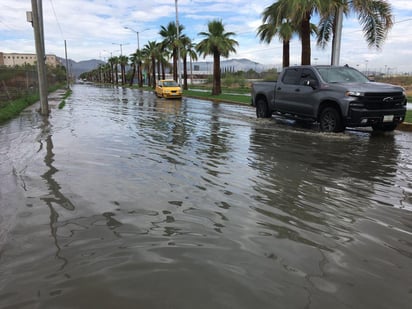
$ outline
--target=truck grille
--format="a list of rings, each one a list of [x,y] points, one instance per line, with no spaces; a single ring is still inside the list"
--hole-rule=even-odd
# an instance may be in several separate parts
[[[393,92],[389,93],[367,93],[361,98],[361,102],[364,104],[367,109],[388,109],[395,108],[403,106],[405,102],[405,98],[402,92]]]

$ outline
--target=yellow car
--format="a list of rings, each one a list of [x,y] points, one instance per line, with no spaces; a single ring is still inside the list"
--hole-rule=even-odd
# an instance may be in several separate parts
[[[156,96],[160,97],[169,98],[181,98],[182,96],[182,90],[181,88],[176,81],[172,80],[159,80],[156,85],[155,92]]]

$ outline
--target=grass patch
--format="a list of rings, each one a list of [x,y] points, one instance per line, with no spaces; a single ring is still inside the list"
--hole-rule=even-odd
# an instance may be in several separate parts
[[[412,123],[412,110],[407,110],[405,118],[405,122]]]
[[[63,109],[66,103],[66,102],[67,101],[63,100],[59,103],[58,108],[59,109]]]
[[[241,94],[229,93],[223,93],[219,95],[213,96],[212,97],[211,92],[207,91],[206,91],[184,90],[183,95],[185,96],[198,98],[211,100],[216,101],[220,101],[237,103],[244,104],[250,104],[251,102],[251,97],[246,95]]]
[[[72,94],[72,90],[69,88],[68,88],[65,93],[63,97],[63,99],[66,99],[67,98]]]
[[[17,99],[12,101],[5,107],[1,109],[0,110],[0,123],[2,123],[11,119],[15,117],[23,110],[30,105],[31,105],[38,101],[40,97],[38,93],[30,95],[28,95],[25,97]]]
[[[58,108],[59,109],[63,109],[66,103],[65,99],[69,97],[72,93],[72,90],[69,88],[68,88],[62,98],[62,101],[59,103]]]
[[[2,123],[12,119],[19,115],[21,111],[22,111],[27,107],[39,101],[40,97],[39,93],[35,93],[33,94],[27,95],[18,99],[10,101],[10,103],[4,107],[0,109],[0,123]],[[57,84],[48,88],[48,92],[50,93],[62,88],[62,84]],[[68,95],[67,96],[71,94],[71,91]]]

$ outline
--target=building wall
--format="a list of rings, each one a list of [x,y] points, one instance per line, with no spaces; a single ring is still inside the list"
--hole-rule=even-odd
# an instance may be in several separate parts
[[[12,53],[6,53],[0,52],[0,65],[4,65],[10,67],[17,66],[17,65],[21,66],[27,64],[33,65],[36,64],[37,58],[38,57],[34,54]],[[56,66],[60,63],[55,55],[46,55],[46,64],[52,66]]]

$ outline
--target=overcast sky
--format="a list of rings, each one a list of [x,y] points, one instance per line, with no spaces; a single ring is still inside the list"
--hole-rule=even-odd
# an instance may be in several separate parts
[[[122,54],[129,55],[137,49],[137,33],[124,28],[129,27],[139,32],[139,41],[141,49],[150,40],[162,41],[158,33],[161,27],[176,19],[175,0],[43,0],[46,53],[64,57],[64,40],[67,40],[68,58],[77,61],[95,59],[107,60],[110,55],[119,55],[122,48]],[[221,19],[227,31],[236,32],[235,38],[239,43],[236,54],[230,54],[231,59],[246,58],[259,63],[280,67],[282,59],[282,44],[276,37],[271,44],[261,43],[256,35],[256,29],[261,23],[261,14],[265,8],[274,2],[273,0],[219,0],[215,1],[193,0],[178,0],[179,23],[185,27],[184,33],[196,42],[200,41],[199,32],[207,30],[207,22],[216,19]],[[341,64],[348,64],[364,70],[390,70],[390,72],[412,72],[412,0],[390,0],[396,21],[382,49],[378,50],[368,48],[355,15],[344,18],[341,54]],[[33,30],[30,23],[26,22],[26,12],[31,10],[31,0],[0,0],[0,51],[7,52],[35,53]],[[312,52],[312,63],[329,64],[331,46],[323,50],[313,45]],[[300,64],[300,41],[294,38],[291,45],[291,64]]]

